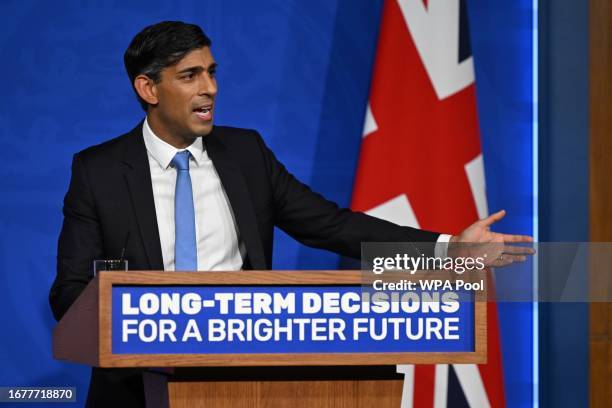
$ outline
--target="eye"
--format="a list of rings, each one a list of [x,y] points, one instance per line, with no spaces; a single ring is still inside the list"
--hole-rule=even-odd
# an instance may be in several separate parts
[[[192,80],[195,76],[195,74],[191,72],[192,73],[188,73],[180,77],[180,79],[187,81]]]
[[[209,71],[209,75],[211,78],[215,78],[216,74],[216,69],[212,69],[210,70]]]

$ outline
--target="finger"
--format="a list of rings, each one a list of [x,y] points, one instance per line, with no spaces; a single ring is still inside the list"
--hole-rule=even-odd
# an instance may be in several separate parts
[[[499,268],[508,266],[518,262],[522,262],[526,261],[526,257],[525,256],[513,255],[509,255],[505,254],[501,257],[498,257],[492,264],[493,267]]]
[[[535,254],[535,249],[529,247],[519,246],[505,245],[502,250],[503,254],[518,255],[531,255]]]
[[[513,263],[518,262],[525,262],[527,259],[527,257],[523,255],[516,255],[504,254],[503,257],[503,261],[505,262],[509,262]]]
[[[533,242],[533,237],[524,235],[502,234],[500,234],[503,241],[507,243],[528,243]]]
[[[504,253],[495,259],[496,260],[490,264],[495,267],[504,267],[516,263],[521,263],[527,261],[528,257],[524,255],[513,255]]]
[[[501,210],[493,214],[488,217],[481,220],[480,221],[481,224],[487,227],[502,219],[505,215],[506,214],[505,210]]]

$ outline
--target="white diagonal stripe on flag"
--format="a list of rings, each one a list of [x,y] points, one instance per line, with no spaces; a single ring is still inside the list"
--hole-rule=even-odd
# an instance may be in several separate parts
[[[473,364],[455,364],[453,367],[463,391],[463,392],[470,407],[489,408],[490,405],[478,367]]]
[[[465,169],[474,200],[476,205],[478,216],[481,219],[488,216],[488,208],[486,196],[486,185],[485,180],[483,158],[482,154],[480,154],[471,161],[465,164]]]
[[[415,368],[414,365],[397,365],[396,369],[397,373],[404,374],[404,378],[400,408],[413,408],[414,394],[413,395],[414,383],[414,372]]]

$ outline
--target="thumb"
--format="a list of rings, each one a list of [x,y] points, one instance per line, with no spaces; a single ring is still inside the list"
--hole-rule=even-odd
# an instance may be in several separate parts
[[[501,210],[497,212],[493,214],[492,214],[486,218],[485,218],[480,221],[483,226],[488,227],[500,220],[506,215],[506,211],[505,210]]]

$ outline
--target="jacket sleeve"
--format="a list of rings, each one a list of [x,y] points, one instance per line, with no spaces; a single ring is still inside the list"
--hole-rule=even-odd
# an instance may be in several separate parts
[[[400,226],[362,213],[342,208],[315,192],[295,178],[275,156],[258,135],[259,144],[266,163],[272,190],[276,225],[297,240],[308,246],[329,250],[345,256],[360,258],[362,242],[408,242],[431,243],[436,242],[440,234],[433,232]],[[432,248],[431,244],[422,246]]]
[[[50,291],[49,300],[54,317],[59,320],[73,303],[93,277],[93,260],[102,258],[103,251],[101,231],[93,196],[88,180],[86,169],[80,156],[76,154],[73,159],[70,185],[64,200],[63,212],[64,218],[58,244],[57,263],[57,274]]]

